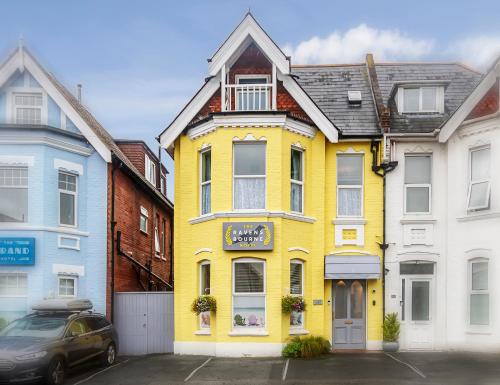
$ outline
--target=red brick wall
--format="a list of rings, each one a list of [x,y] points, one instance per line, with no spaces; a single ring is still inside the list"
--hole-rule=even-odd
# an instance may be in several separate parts
[[[488,115],[495,113],[499,110],[499,83],[498,78],[495,83],[471,112],[465,120],[473,119]]]
[[[172,279],[170,270],[171,248],[171,230],[173,223],[173,212],[150,195],[141,184],[137,183],[123,169],[116,169],[115,174],[115,241],[117,232],[121,231],[121,250],[143,265],[151,262],[153,272],[159,276],[165,281],[171,283]],[[140,279],[134,265],[126,258],[118,254],[117,245],[115,244],[115,292],[134,291],[148,291],[148,275],[145,271],[140,271]],[[155,255],[154,233],[155,221],[157,213],[159,217],[159,236],[161,244],[162,232],[162,221],[165,220],[165,245],[161,245],[163,255],[159,257]],[[111,251],[111,233],[108,229],[108,315],[110,315]],[[148,235],[140,231],[140,206],[147,209],[149,217],[148,222]],[[109,173],[108,202],[108,215],[111,221],[111,169]],[[151,287],[151,291],[160,290],[165,290],[165,286],[154,278],[155,283]]]
[[[143,175],[145,175],[145,155],[146,151],[142,143],[136,143],[118,142],[117,144],[120,149],[127,157],[138,170]]]

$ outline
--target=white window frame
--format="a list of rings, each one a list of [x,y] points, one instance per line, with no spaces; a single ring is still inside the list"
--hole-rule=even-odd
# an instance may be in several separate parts
[[[29,167],[25,165],[21,166],[18,166],[6,164],[7,165],[2,165],[1,164],[0,169],[26,169],[28,175],[27,178],[27,182],[26,186],[0,186],[0,188],[4,188],[27,189],[29,188],[29,182],[30,178]],[[27,207],[26,220],[22,222],[9,222],[5,221],[0,223],[28,223],[29,213],[29,189],[28,192],[28,198]]]
[[[255,258],[240,258],[232,260],[232,294],[231,315],[232,313],[231,321],[232,329],[243,330],[266,330],[268,325],[267,316],[267,277],[266,260],[259,259]],[[256,328],[256,327],[234,326],[234,319],[235,315],[234,310],[234,298],[238,296],[253,296],[260,297],[264,296],[264,327]],[[235,265],[238,263],[263,263],[263,292],[245,293],[235,293]]]
[[[144,234],[148,234],[148,225],[149,219],[148,210],[142,206],[140,206],[140,231],[144,233]],[[142,218],[146,219],[145,220],[144,222],[145,224],[145,229],[142,228]]]
[[[32,108],[41,108],[41,118],[40,125],[47,125],[48,119],[48,110],[47,93],[43,89],[39,88],[27,87],[10,87],[7,92],[6,105],[7,122],[14,124],[18,124],[17,121],[17,113],[16,111],[17,107],[14,99],[16,95],[25,94],[32,95],[37,94],[42,96],[42,106],[37,106]],[[26,83],[26,77],[25,79],[25,85]]]
[[[444,90],[443,86],[412,86],[408,85],[410,86],[399,87],[398,92],[397,102],[398,110],[402,113],[440,113],[444,113]],[[419,107],[417,111],[408,111],[405,105],[404,100],[404,93],[406,89],[419,89]],[[422,109],[423,101],[423,89],[431,89],[431,88],[436,90],[435,94],[436,96],[436,110],[426,110]]]
[[[200,193],[200,215],[206,215],[211,213],[212,211],[212,188],[211,184],[212,178],[212,159],[211,146],[200,151],[200,190],[199,195]],[[203,179],[203,157],[206,152],[210,152],[210,163],[211,167],[210,174],[210,180],[204,182]],[[203,186],[205,186],[206,185],[210,185],[210,210],[205,213],[203,211]]]
[[[63,275],[59,275],[58,278],[58,297],[63,298],[73,298],[77,297],[77,292],[78,294],[77,287],[77,283],[78,277],[72,276]],[[62,295],[61,292],[61,280],[63,279],[68,280],[72,280],[74,285],[74,291],[73,295]]]
[[[161,242],[160,246],[161,252],[161,259],[165,261],[167,260],[166,257],[166,220],[167,219],[163,218],[161,220]]]
[[[303,215],[305,213],[304,200],[305,177],[304,154],[305,154],[304,150],[294,146],[292,146],[290,156],[290,160],[292,163],[292,151],[296,151],[300,153],[301,164],[301,168],[302,180],[296,180],[291,178],[290,181],[291,185],[290,190],[293,184],[300,185],[301,187],[301,211],[296,211],[292,210],[292,206],[291,193],[290,194],[290,211],[295,214]]]
[[[160,182],[160,190],[163,195],[166,195],[166,181],[167,175],[162,172],[161,171]]]
[[[150,157],[146,154],[145,155],[145,176],[148,181],[153,185],[156,187],[156,176],[157,178],[156,171],[156,165]]]
[[[432,176],[433,172],[432,173],[433,167],[433,158],[431,153],[404,153],[405,164],[407,157],[430,157],[430,183],[426,184],[421,183],[417,184],[406,183],[405,181],[406,175],[403,175],[404,189],[404,215],[428,215],[432,213],[432,184],[433,180]],[[418,188],[428,188],[429,206],[429,210],[426,212],[409,212],[407,209],[407,191],[408,187],[413,188],[411,187]],[[405,168],[403,171],[405,172]]]
[[[0,276],[6,276],[4,277],[11,276],[16,276],[17,280],[17,287],[15,288],[19,289],[19,276],[22,276],[21,275],[26,277],[26,292],[23,294],[4,294],[0,295],[0,298],[25,298],[28,296],[29,284],[28,279],[28,275],[27,273],[15,272],[2,272],[1,271]]]
[[[362,168],[361,172],[362,180],[362,185],[338,185],[338,168],[337,169],[336,180],[337,184],[336,191],[336,202],[337,218],[363,218],[364,214],[364,180],[365,182],[364,174],[365,164],[364,153],[336,153],[336,165],[338,166],[338,157],[341,156],[356,156],[361,157],[362,161]],[[355,189],[360,189],[360,200],[361,198],[360,214],[359,216],[345,215],[339,215],[339,190],[343,188]]]
[[[272,86],[271,81],[271,76],[266,74],[236,74],[235,77],[235,83],[240,86],[240,79],[266,79],[266,83],[260,83],[259,86]],[[271,109],[271,100],[272,94],[269,94],[268,97],[269,100],[266,101],[267,104],[265,109],[257,110],[240,110],[239,103],[238,105],[239,95],[240,91],[237,90],[234,94],[235,101],[235,111],[267,111]]]
[[[475,147],[469,149],[468,156],[469,157],[468,162],[469,169],[468,176],[468,181],[467,206],[467,211],[473,211],[486,210],[490,209],[491,191],[491,148],[489,144],[484,146]],[[473,152],[478,151],[485,150],[489,150],[490,159],[489,160],[490,173],[487,179],[472,180],[472,156]],[[483,183],[488,183],[487,192],[487,201],[484,205],[476,206],[470,206],[470,202],[472,190],[473,185]]]
[[[259,212],[267,209],[267,141],[233,141],[233,167],[232,171],[233,181],[232,185],[233,189],[232,196],[232,205],[233,211],[242,212]],[[247,144],[261,144],[265,146],[264,159],[264,166],[265,174],[261,175],[235,175],[235,145],[245,145]],[[235,182],[237,178],[242,179],[248,178],[249,179],[254,179],[259,178],[264,179],[264,208],[256,208],[247,209],[249,208],[235,209],[235,193],[236,189],[235,186]]]
[[[290,262],[290,285],[289,292],[290,290],[290,295],[295,296],[304,296],[304,278],[305,274],[304,269],[304,261],[303,261],[299,259],[291,259]],[[302,266],[301,269],[301,293],[299,294],[292,294],[291,291],[291,265],[293,264],[297,264]]]
[[[211,281],[212,281],[211,277],[212,273],[211,268],[211,261],[207,260],[205,260],[199,263],[199,289],[200,295],[210,295],[211,293]],[[207,266],[208,264],[210,271],[209,293],[204,292],[202,287],[203,285],[203,274],[202,269],[203,271],[203,266]]]
[[[490,263],[489,258],[481,257],[475,257],[467,261],[468,265],[467,272],[468,276],[467,280],[468,284],[467,309],[467,315],[468,327],[471,329],[488,329],[491,325],[491,296],[490,289],[491,285],[490,272]],[[473,294],[484,295],[488,295],[488,305],[489,311],[488,324],[471,324],[471,297]],[[488,271],[488,288],[485,290],[472,290],[472,265],[475,263],[487,263]]]
[[[161,249],[159,233],[159,226],[160,218],[158,214],[155,218],[155,229],[154,233],[155,237],[154,241],[155,249],[155,257],[160,258],[161,258]]]
[[[58,186],[58,198],[59,202],[58,209],[58,222],[60,226],[74,228],[78,227],[78,183],[78,174],[73,173],[64,171],[59,169],[58,172],[58,176],[57,180]],[[74,196],[74,224],[65,224],[61,223],[61,193],[72,195]],[[59,174],[63,174],[75,177],[75,192],[59,188]]]

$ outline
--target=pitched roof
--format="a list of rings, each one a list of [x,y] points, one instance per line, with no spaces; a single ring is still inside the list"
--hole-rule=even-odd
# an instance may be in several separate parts
[[[481,78],[481,74],[460,64],[454,63],[429,63],[376,63],[375,67],[377,72],[378,80],[384,104],[391,109],[391,132],[397,132],[420,133],[431,132],[439,128],[452,115],[477,85]],[[394,88],[399,84],[424,83],[433,84],[433,82],[443,84],[445,88],[444,97],[444,114],[399,114],[394,99]]]
[[[339,65],[308,65],[292,66],[292,73],[298,76],[297,81],[329,119],[340,129],[343,136],[365,136],[382,134],[378,125],[378,119],[365,64],[343,64]],[[348,103],[348,91],[360,91],[362,98],[361,106],[352,105]]]

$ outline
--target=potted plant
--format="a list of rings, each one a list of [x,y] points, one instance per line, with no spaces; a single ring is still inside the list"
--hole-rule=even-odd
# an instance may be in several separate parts
[[[399,343],[400,325],[396,312],[392,313],[388,313],[384,318],[383,327],[383,350],[386,352],[395,352],[399,350]]]
[[[210,328],[210,317],[211,313],[216,313],[216,300],[213,296],[209,295],[201,295],[194,299],[192,304],[191,309],[196,315],[200,317],[200,326],[202,329],[206,329]]]
[[[297,327],[303,327],[303,313],[305,310],[306,305],[304,300],[302,296],[297,296],[287,295],[282,298],[282,313],[290,316],[290,326]]]

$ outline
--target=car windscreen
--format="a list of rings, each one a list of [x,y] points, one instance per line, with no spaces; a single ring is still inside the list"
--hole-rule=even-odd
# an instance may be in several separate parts
[[[0,331],[0,336],[19,337],[53,338],[62,334],[66,324],[66,318],[50,317],[34,317],[32,318],[25,318],[14,321]]]

